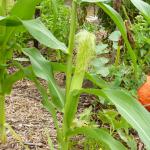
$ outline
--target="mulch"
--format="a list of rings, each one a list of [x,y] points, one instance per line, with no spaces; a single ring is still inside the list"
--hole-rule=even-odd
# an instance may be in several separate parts
[[[14,85],[14,87],[10,96],[7,96],[6,100],[7,122],[14,129],[16,133],[18,133],[24,142],[24,144],[28,145],[31,150],[49,150],[48,144],[47,141],[47,137],[45,131],[47,129],[49,130],[49,134],[54,142],[56,143],[56,134],[52,119],[49,113],[42,106],[41,101],[40,103],[41,98],[38,92],[33,83],[27,80],[23,80],[18,82]],[[0,150],[23,150],[24,148],[13,138],[11,134],[7,130],[7,144],[3,145],[4,144],[0,144]],[[61,115],[60,118],[61,120]]]

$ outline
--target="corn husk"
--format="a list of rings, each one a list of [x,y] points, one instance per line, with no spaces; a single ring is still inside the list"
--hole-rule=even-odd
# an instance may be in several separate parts
[[[80,32],[76,35],[77,51],[77,53],[75,65],[75,70],[71,85],[71,91],[79,89],[83,86],[82,85],[85,73],[87,70],[90,63],[90,62],[95,55],[96,40],[95,35],[91,33],[86,31],[87,30],[84,30]]]

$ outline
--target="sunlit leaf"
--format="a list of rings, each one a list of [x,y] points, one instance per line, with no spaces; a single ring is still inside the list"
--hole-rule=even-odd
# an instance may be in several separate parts
[[[116,140],[107,132],[103,129],[94,128],[84,127],[80,127],[82,128],[77,128],[73,130],[68,133],[69,136],[73,136],[79,134],[83,134],[88,137],[96,140],[100,142],[104,142],[107,146],[108,145],[111,150],[127,150],[123,144]]]
[[[134,128],[138,131],[140,137],[147,147],[148,148],[150,149],[150,132],[148,124],[150,124],[150,114],[146,110],[137,100],[132,97],[127,93],[123,91],[119,90],[109,89],[106,89],[102,90],[109,99],[111,101],[114,103],[120,113],[132,126]]]
[[[16,4],[14,6],[10,12],[10,15],[13,16],[17,17],[24,20],[31,19],[32,19],[33,16],[36,8],[36,5],[40,3],[42,1],[40,0],[17,0]]]
[[[30,20],[22,21],[22,22],[24,26],[34,38],[38,40],[38,41],[48,47],[55,49],[59,49],[66,53],[68,53],[67,50],[67,48],[64,43],[61,42],[57,40],[54,36],[45,26],[39,19],[33,19],[35,20]]]
[[[118,40],[119,42],[119,40],[121,36],[121,35],[120,31],[116,31],[112,32],[109,36],[109,40],[117,42]]]
[[[106,89],[99,90],[97,89],[83,89],[79,92],[81,93],[85,93],[92,94],[99,96],[103,96],[101,97],[107,98],[114,104],[119,112],[126,120],[138,133],[140,137],[149,150],[150,148],[150,133],[149,126],[148,126],[150,123],[150,115],[148,111],[135,99],[129,95],[129,94],[124,91],[117,89],[106,88]]]
[[[140,10],[145,17],[145,18],[149,20],[150,23],[150,5],[142,0],[131,0],[131,1],[136,8]]]
[[[33,67],[33,70],[36,76],[47,81],[48,82],[48,86],[52,97],[52,100],[56,107],[59,107],[57,108],[62,109],[64,105],[64,98],[62,93],[57,85],[53,76],[53,74],[51,66],[49,62],[49,61],[46,60],[40,53],[37,49],[33,48],[26,48],[24,49],[23,50],[24,54],[28,56],[29,56],[31,62]]]

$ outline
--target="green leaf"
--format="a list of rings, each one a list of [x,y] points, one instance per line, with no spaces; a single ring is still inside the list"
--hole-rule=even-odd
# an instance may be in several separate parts
[[[150,149],[150,133],[149,126],[148,126],[150,123],[150,115],[142,105],[135,99],[125,92],[120,90],[109,89],[106,89],[102,90],[108,98],[108,99],[114,103],[117,108],[119,112],[132,126],[134,128],[138,131],[140,137],[147,147],[148,148]]]
[[[108,98],[116,107],[119,112],[128,122],[138,133],[140,137],[144,143],[147,147],[147,149],[150,149],[150,132],[149,128],[150,120],[150,115],[148,111],[139,103],[137,99],[135,99],[129,95],[129,94],[124,91],[116,89],[105,88],[107,89],[97,90],[99,89],[84,89],[80,90],[78,94],[85,93],[91,94],[104,97],[104,98]]]
[[[109,36],[109,40],[113,41],[118,42],[121,36],[121,35],[120,31],[116,31],[112,32]]]
[[[85,78],[86,78],[91,81],[97,86],[101,88],[105,88],[110,86],[110,84],[108,83],[100,77],[94,74],[90,73],[87,73],[86,71]]]
[[[63,51],[64,53],[68,53],[67,48],[64,43],[61,42],[57,40],[54,36],[45,26],[39,19],[27,20],[25,21],[17,19],[19,18],[14,17],[10,16],[12,17],[4,17],[0,16],[0,25],[9,26],[17,26],[22,24],[29,32],[31,35],[41,43],[48,47],[55,49],[59,49]]]
[[[49,62],[49,61],[46,60],[40,53],[37,49],[33,48],[24,48],[23,50],[24,54],[28,56],[29,57],[33,67],[33,70],[36,76],[47,81],[51,96],[52,96],[52,101],[55,106],[61,110],[63,109],[64,103],[64,98],[62,93],[57,85],[53,76],[53,74],[51,66]]]
[[[54,72],[65,72],[66,73],[67,72],[67,68],[65,64],[60,63],[56,62],[50,62],[51,65]]]
[[[105,123],[110,124],[110,128],[112,125],[113,129],[113,130],[117,130],[117,131],[121,129],[124,129],[122,130],[127,132],[125,133],[128,133],[128,129],[131,127],[123,117],[119,117],[118,119],[118,115],[119,115],[117,111],[113,110],[102,110],[104,111],[100,111],[98,114],[98,115],[103,123]]]
[[[57,114],[55,108],[55,107],[52,102],[52,101],[49,100],[49,95],[48,97],[47,90],[46,91],[45,87],[42,86],[39,81],[35,78],[31,80],[35,83],[35,84],[40,93],[42,97],[42,103],[45,109],[49,112],[50,112],[51,115],[53,119],[54,123],[54,124],[57,130],[58,129],[59,131],[59,128],[57,118]]]
[[[4,85],[8,85],[4,87],[6,88],[4,90],[6,94],[10,94],[11,91],[14,84],[18,81],[26,77],[27,77],[25,73],[26,72],[30,73],[28,72],[30,72],[31,74],[32,70],[31,66],[27,66],[29,67],[26,67],[22,69],[21,69],[18,71],[10,75],[7,75],[4,82]]]
[[[113,8],[106,4],[100,3],[96,4],[103,9],[111,18],[117,26],[122,35],[123,38],[125,42],[131,58],[134,66],[136,77],[137,75],[137,61],[136,56],[128,40],[127,35],[126,28],[123,21],[121,17]]]
[[[141,12],[145,17],[145,18],[149,20],[150,23],[150,5],[142,0],[131,0],[131,1],[136,8],[141,11]]]
[[[3,26],[18,26],[22,24],[17,17],[12,16],[8,16],[6,17],[0,16],[0,25]]]
[[[98,141],[103,142],[108,145],[111,150],[127,150],[123,144],[116,140],[107,132],[103,129],[94,128],[84,127],[80,127],[82,128],[77,128],[72,131],[71,130],[68,134],[68,136],[73,136],[79,134],[83,134],[88,137],[94,139]]]
[[[22,70],[19,70],[19,71],[11,75],[7,76],[5,80],[4,85],[8,85],[4,87],[6,88],[4,90],[6,94],[10,94],[10,93],[12,89],[13,84],[18,81],[24,77],[24,74]]]
[[[50,112],[53,118],[54,124],[57,129],[58,129],[58,122],[57,120],[55,107],[52,102],[52,101],[49,100],[49,94],[48,96],[47,91],[44,86],[43,87],[37,79],[33,72],[32,66],[27,66],[29,67],[22,68],[17,72],[9,77],[7,81],[10,81],[10,83],[8,82],[9,83],[5,82],[9,85],[11,83],[16,82],[19,78],[17,80],[16,76],[17,74],[21,74],[20,77],[20,79],[24,79],[22,78],[26,77],[30,80],[34,82],[42,97],[42,103],[43,105],[47,110],[48,111]]]
[[[91,66],[92,66],[91,72],[102,75],[102,77],[106,77],[109,73],[109,67],[105,65],[109,62],[109,59],[104,57],[99,57],[101,58],[96,58],[91,62]]]
[[[91,65],[95,67],[99,67],[103,66],[109,62],[109,59],[104,57],[100,57],[102,58],[95,58],[91,63]]]
[[[0,21],[6,18],[7,17],[0,16]]]
[[[100,44],[96,46],[96,53],[97,55],[104,54],[110,52],[106,49],[108,46],[108,44]]]
[[[41,0],[17,0],[16,4],[15,4],[10,13],[10,16],[14,16],[19,18],[20,19],[27,20],[33,18],[34,12],[35,12],[36,4],[37,6],[40,1],[41,3]]]
[[[36,19],[32,20],[22,21],[22,22],[24,26],[34,38],[38,40],[39,42],[48,47],[55,49],[59,49],[63,51],[64,53],[68,53],[67,48],[64,43],[61,42],[57,40],[54,36],[45,26],[39,19]]]

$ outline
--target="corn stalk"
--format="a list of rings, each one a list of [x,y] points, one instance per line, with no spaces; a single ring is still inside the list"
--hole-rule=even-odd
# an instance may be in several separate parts
[[[6,121],[5,116],[5,95],[1,93],[0,96],[0,139],[2,143],[6,143],[6,139],[5,124],[5,119]]]

